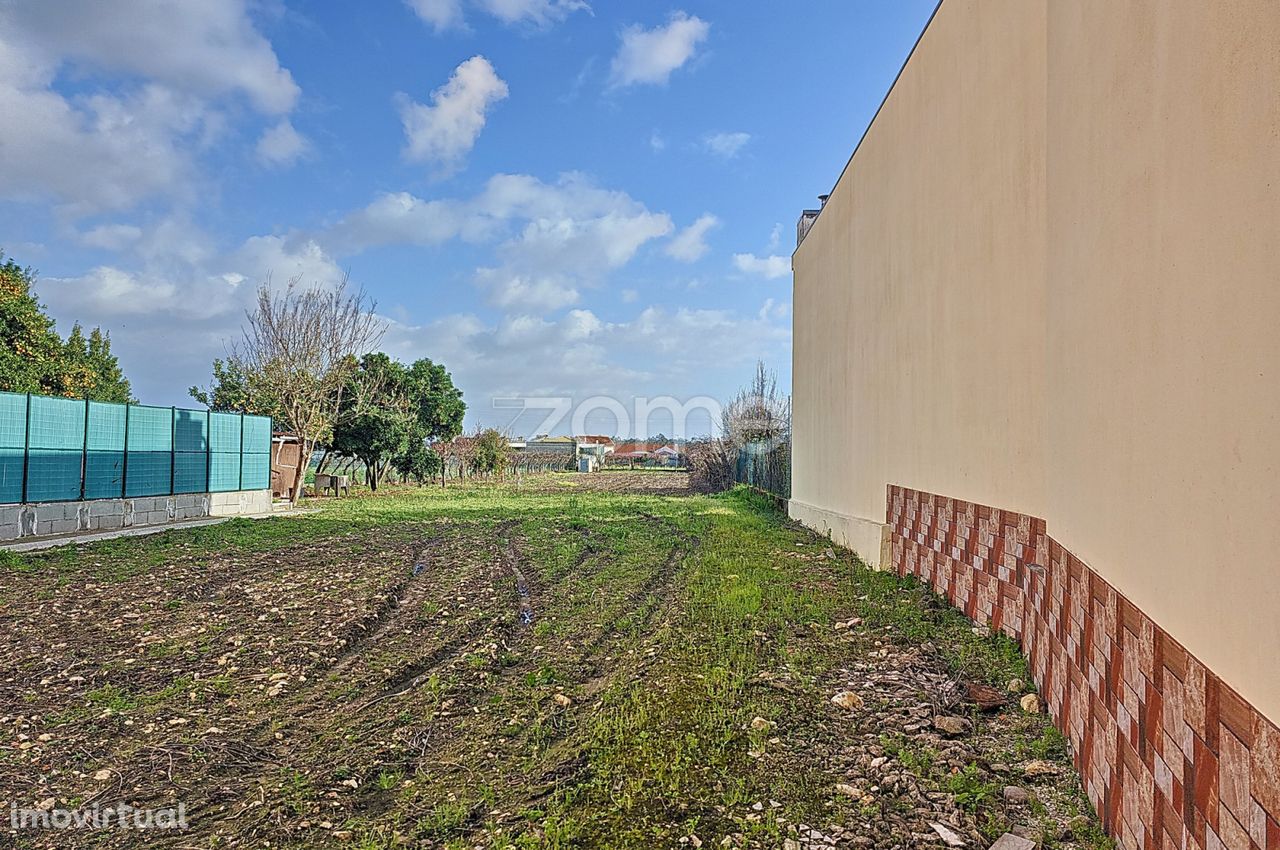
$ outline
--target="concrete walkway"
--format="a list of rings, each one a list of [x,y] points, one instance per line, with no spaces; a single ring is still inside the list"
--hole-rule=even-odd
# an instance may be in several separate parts
[[[38,551],[68,545],[80,545],[119,538],[146,536],[173,530],[181,530],[216,525],[238,518],[258,520],[274,517],[284,517],[315,513],[316,510],[299,509],[295,510],[276,510],[265,513],[201,518],[162,524],[132,527],[98,532],[88,532],[44,537],[0,544],[0,550],[15,552],[25,552]]]

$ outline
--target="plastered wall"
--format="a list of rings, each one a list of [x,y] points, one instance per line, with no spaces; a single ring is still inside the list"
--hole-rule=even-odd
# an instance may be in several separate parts
[[[887,487],[894,484],[1045,518],[1049,532],[1265,715],[1280,719],[1280,477],[1280,3],[1268,0],[1203,3],[1012,0],[945,0],[795,257],[793,514],[879,562]]]

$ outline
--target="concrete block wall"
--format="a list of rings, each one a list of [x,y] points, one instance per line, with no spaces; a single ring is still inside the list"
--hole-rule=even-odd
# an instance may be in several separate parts
[[[209,516],[235,516],[268,513],[272,511],[272,498],[270,490],[252,490],[209,494],[210,502]]]
[[[270,513],[272,501],[269,489],[222,493],[197,493],[116,499],[0,506],[0,541],[118,530],[127,528],[159,525],[209,517]]]

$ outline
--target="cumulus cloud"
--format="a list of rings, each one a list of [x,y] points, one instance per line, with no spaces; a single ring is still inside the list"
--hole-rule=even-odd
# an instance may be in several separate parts
[[[529,23],[539,27],[544,27],[565,19],[574,12],[583,10],[590,11],[590,6],[581,0],[477,0],[479,7],[506,24]]]
[[[461,0],[406,0],[406,3],[420,19],[434,28],[437,32],[463,26],[464,22],[463,8]]]
[[[671,14],[666,24],[647,29],[639,25],[630,25],[622,31],[620,48],[612,61],[611,86],[622,87],[639,84],[666,84],[673,72],[687,63],[708,36],[710,25],[701,19],[678,10]]]
[[[501,240],[497,251],[506,264],[525,272],[570,274],[589,279],[626,264],[646,242],[669,234],[673,226],[668,214],[653,212],[624,192],[601,188],[584,174],[569,172],[550,183],[524,174],[499,174],[490,178],[475,197],[425,200],[404,192],[384,195],[344,217],[323,235],[322,242],[334,245],[340,253],[356,253],[372,246],[395,244],[436,245],[458,237],[468,241]]]
[[[715,155],[725,159],[731,159],[737,156],[745,145],[751,140],[751,134],[744,132],[732,132],[730,133],[716,133],[705,136],[702,141],[705,149]]]
[[[552,185],[524,175],[501,175],[492,179],[477,202],[476,211],[496,219],[523,219],[521,230],[498,246],[499,266],[482,269],[476,279],[495,305],[506,307],[528,302],[531,309],[547,310],[578,303],[581,287],[598,285],[608,273],[627,265],[645,243],[669,235],[673,226],[668,214],[652,212],[625,193],[600,189],[582,175],[568,174]]]
[[[590,11],[590,6],[582,0],[472,0],[473,5],[507,25],[526,24],[541,28],[560,22],[576,11]],[[406,4],[413,10],[418,17],[438,32],[465,27],[465,14],[463,0],[406,0]]]
[[[786,256],[772,255],[761,257],[747,253],[740,253],[733,256],[733,262],[738,271],[749,275],[763,277],[767,279],[776,279],[788,276],[791,272],[790,261]]]
[[[111,251],[120,251],[136,243],[142,236],[142,229],[134,225],[122,224],[106,224],[96,226],[81,234],[79,238],[82,243],[89,246]]]
[[[332,285],[342,279],[343,270],[314,240],[304,236],[261,235],[251,237],[227,250],[214,250],[210,237],[178,219],[158,223],[130,242],[119,262],[97,266],[78,276],[40,278],[38,292],[62,326],[78,320],[109,328],[114,348],[141,399],[174,403],[174,375],[206,377],[212,358],[225,355],[227,343],[238,335],[246,309],[252,306],[259,285],[270,280],[273,286],[283,286],[295,276],[308,285]],[[108,232],[96,227],[88,233],[102,238]]]
[[[606,321],[590,309],[572,309],[553,319],[514,312],[490,324],[469,313],[446,317],[421,325],[394,321],[383,339],[383,348],[401,359],[429,356],[449,364],[456,382],[467,392],[470,419],[476,423],[510,428],[513,434],[531,434],[546,414],[537,410],[518,417],[519,408],[495,404],[502,398],[565,397],[576,403],[597,395],[617,399],[629,413],[634,412],[633,398],[669,395],[681,400],[700,395],[715,397],[727,395],[758,356],[776,362],[787,357],[791,330],[774,315],[649,306],[617,321]],[[693,433],[709,432],[711,422],[694,420]],[[613,420],[600,420],[597,431],[614,434]],[[755,346],[741,346],[741,339],[753,339]]]
[[[719,225],[719,220],[714,214],[706,213],[701,216],[693,223],[678,233],[666,246],[665,253],[672,258],[682,262],[691,263],[700,259],[710,250],[705,240],[708,232]]]
[[[266,130],[260,138],[255,149],[257,159],[261,164],[272,167],[286,167],[295,163],[309,152],[310,144],[306,138],[299,134],[288,119],[284,119]]]
[[[238,92],[247,96],[260,111],[279,114],[292,109],[300,92],[289,71],[281,67],[269,42],[253,27],[245,0],[205,3],[174,3],[163,0],[61,0],[56,3],[16,3],[0,5],[0,29],[6,42],[28,46],[40,64],[53,65],[65,61],[92,69],[144,77],[182,91],[209,96]]]
[[[414,102],[404,95],[400,96],[400,113],[406,136],[405,157],[412,161],[434,163],[444,174],[455,170],[473,147],[485,125],[488,112],[496,103],[508,97],[508,86],[497,74],[490,62],[478,54],[459,65],[447,83],[433,92],[429,106]]]
[[[191,5],[142,0],[102,3],[95,0],[68,0],[58,3],[0,3],[0,111],[16,119],[0,123],[0,147],[6,159],[0,173],[0,196],[24,201],[53,200],[62,204],[61,212],[76,215],[129,208],[150,197],[190,198],[199,189],[196,156],[218,137],[226,120],[218,99],[242,96],[259,112],[275,115],[291,110],[300,93],[289,72],[281,67],[269,43],[254,27],[241,0]],[[58,90],[54,84],[71,74],[81,83],[71,95]],[[107,89],[105,79],[120,83]]]

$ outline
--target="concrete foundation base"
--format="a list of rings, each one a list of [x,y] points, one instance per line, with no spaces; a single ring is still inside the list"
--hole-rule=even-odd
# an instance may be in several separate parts
[[[85,501],[29,504],[0,506],[0,541],[33,539],[88,532],[109,531],[135,527],[164,525],[202,518],[269,513],[273,507],[269,489],[220,493],[202,493]]]
[[[857,517],[832,511],[793,499],[788,501],[788,515],[802,524],[828,537],[834,542],[855,552],[866,564],[874,569],[887,568],[890,559],[888,550],[889,526],[884,522]]]

